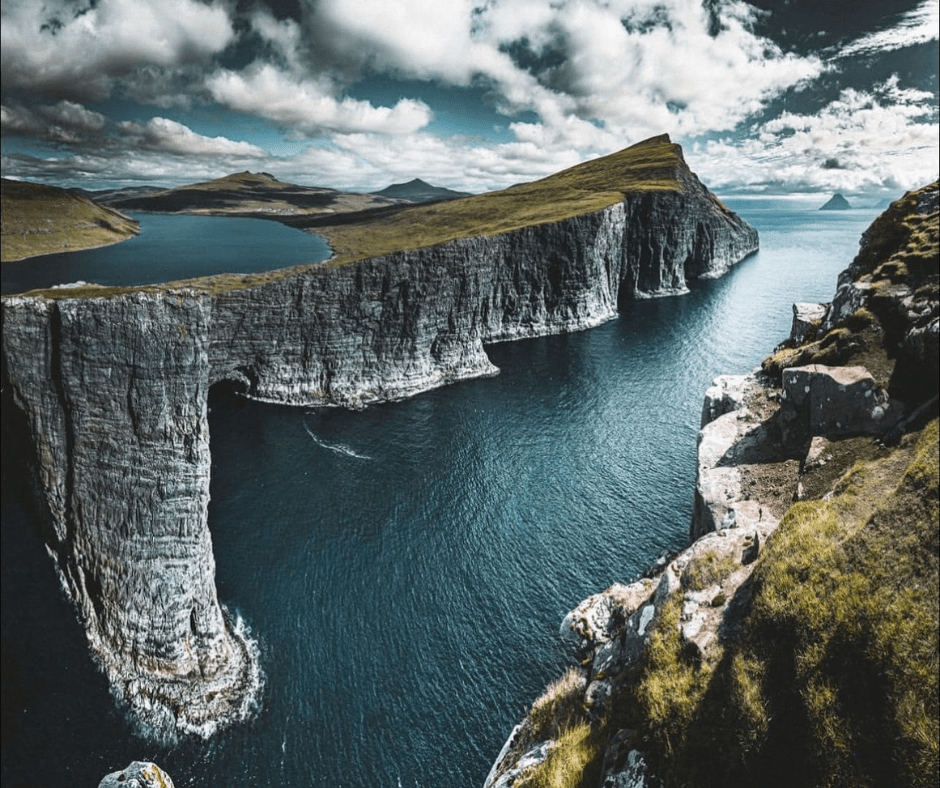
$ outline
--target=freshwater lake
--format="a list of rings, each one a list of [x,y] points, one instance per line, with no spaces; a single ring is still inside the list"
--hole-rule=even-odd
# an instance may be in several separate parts
[[[137,737],[112,702],[57,581],[23,494],[25,478],[14,462],[17,446],[4,434],[2,509],[2,780],[4,788],[52,783],[95,786],[104,775],[135,760],[155,760],[182,786],[327,786],[334,788],[469,788],[480,786],[510,730],[541,690],[572,658],[556,632],[564,614],[590,593],[633,579],[664,549],[685,546],[692,508],[696,439],[704,390],[717,374],[746,372],[788,334],[793,301],[828,301],[877,209],[819,213],[818,198],[724,200],[760,231],[762,250],[721,279],[698,284],[685,296],[628,303],[618,319],[586,332],[489,346],[488,353],[502,373],[357,412],[274,406],[245,401],[219,386],[210,393],[212,466],[210,514],[220,599],[247,621],[260,644],[266,681],[263,709],[255,720],[205,741],[191,739],[169,750]],[[222,245],[241,219],[217,219],[219,237],[203,237],[207,249]],[[269,259],[249,235],[231,247],[234,256]],[[178,254],[170,240],[157,245],[157,264]],[[106,251],[129,248],[150,233],[146,214],[141,237]]]

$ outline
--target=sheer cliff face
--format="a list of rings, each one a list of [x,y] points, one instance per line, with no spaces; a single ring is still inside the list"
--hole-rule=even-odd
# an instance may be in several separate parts
[[[169,738],[179,730],[210,734],[215,726],[247,717],[261,692],[252,646],[234,627],[217,600],[207,514],[210,463],[206,401],[209,387],[221,379],[239,382],[248,396],[282,403],[355,405],[404,397],[455,380],[497,372],[484,352],[484,343],[588,328],[615,316],[618,297],[682,292],[688,279],[719,274],[757,248],[757,232],[721,207],[695,179],[680,191],[639,194],[598,212],[493,237],[472,238],[338,267],[314,267],[253,287],[226,290],[209,283],[74,298],[10,297],[3,300],[4,383],[28,419],[49,522],[47,543],[97,656],[118,695],[153,732]]]

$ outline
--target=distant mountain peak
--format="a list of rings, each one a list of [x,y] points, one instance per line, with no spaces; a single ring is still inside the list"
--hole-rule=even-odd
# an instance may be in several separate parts
[[[471,195],[467,192],[462,192],[431,185],[419,178],[415,178],[405,183],[399,183],[393,184],[380,191],[373,192],[373,194],[394,199],[407,200],[416,203],[455,199]]]
[[[851,208],[851,206],[844,196],[839,193],[835,193],[819,210],[846,210]]]

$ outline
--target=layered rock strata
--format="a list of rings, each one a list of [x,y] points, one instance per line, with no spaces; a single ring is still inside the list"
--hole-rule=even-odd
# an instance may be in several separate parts
[[[218,724],[246,718],[255,706],[261,689],[256,653],[217,599],[207,512],[210,464],[207,411],[208,388],[221,380],[235,381],[249,398],[290,404],[355,406],[404,397],[454,381],[497,372],[484,351],[485,343],[589,328],[613,317],[620,297],[681,292],[692,278],[716,276],[757,248],[757,232],[721,206],[689,172],[678,189],[631,195],[605,209],[496,236],[469,238],[338,267],[326,265],[256,278],[222,277],[156,288],[59,291],[3,298],[3,385],[26,415],[48,523],[47,545],[114,692],[159,738],[171,738],[179,731],[210,734]]]

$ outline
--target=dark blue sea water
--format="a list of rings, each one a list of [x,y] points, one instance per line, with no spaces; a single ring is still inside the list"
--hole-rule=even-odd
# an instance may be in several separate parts
[[[120,243],[97,249],[49,255],[11,263],[2,263],[2,293],[7,294],[79,281],[108,285],[140,285],[167,282],[202,275],[257,272],[324,260],[332,254],[328,244],[321,237],[305,233],[274,221],[250,218],[131,213],[141,224],[141,234]]]
[[[20,491],[24,483],[5,442],[2,532],[3,631],[2,776],[4,787],[56,783],[93,786],[106,773],[137,759],[153,759],[169,771],[178,786],[322,786],[360,788],[459,788],[480,785],[513,724],[570,657],[556,634],[561,617],[584,597],[617,581],[630,581],[664,549],[684,546],[691,515],[695,446],[703,392],[715,375],[752,369],[789,331],[792,301],[828,300],[876,210],[816,213],[818,201],[730,200],[725,201],[759,229],[763,249],[720,280],[699,284],[686,296],[628,303],[619,319],[587,332],[492,346],[487,350],[502,374],[359,412],[281,407],[248,402],[219,387],[211,393],[212,495],[210,514],[220,598],[246,619],[260,644],[267,679],[263,710],[254,721],[213,738],[163,750],[133,735],[93,667]]]

